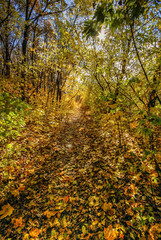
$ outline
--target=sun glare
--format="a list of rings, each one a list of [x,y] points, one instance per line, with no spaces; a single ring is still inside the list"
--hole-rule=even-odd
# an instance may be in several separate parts
[[[100,40],[104,40],[105,38],[105,30],[106,29],[102,28],[99,35],[98,36]]]

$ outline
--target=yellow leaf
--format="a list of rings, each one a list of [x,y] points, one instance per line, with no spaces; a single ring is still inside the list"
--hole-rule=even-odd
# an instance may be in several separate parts
[[[14,209],[10,204],[5,205],[3,206],[1,211],[0,212],[0,216],[1,214],[0,219],[2,219],[6,217],[11,215]]]
[[[99,198],[95,196],[91,196],[88,198],[89,204],[90,207],[94,206],[98,206],[99,204]]]
[[[30,50],[31,52],[35,51],[35,49],[31,47]]]
[[[14,197],[18,197],[19,195],[19,190],[17,188],[16,190],[12,190],[11,192],[13,196],[14,194]]]
[[[115,240],[117,238],[118,234],[118,233],[117,229],[112,228],[112,225],[109,225],[108,228],[104,228],[104,236],[105,240]]]
[[[66,217],[64,216],[62,220],[62,224],[64,228],[66,228],[68,224],[67,223]]]
[[[130,128],[133,129],[137,127],[138,126],[138,122],[135,121],[135,122],[130,123]]]
[[[54,199],[54,197],[51,193],[49,196],[50,201],[53,201]]]
[[[100,223],[103,225],[105,225],[106,222],[105,219]]]
[[[58,225],[59,227],[60,223],[59,221],[58,218],[55,218],[53,225]]]
[[[30,238],[29,234],[26,233],[23,238],[23,240],[28,240]]]
[[[86,232],[86,228],[83,224],[82,229],[83,234],[87,233]]]
[[[112,203],[107,203],[105,202],[102,207],[102,208],[105,212],[111,209],[112,207]]]
[[[58,240],[64,240],[64,235],[60,234],[58,238]]]
[[[136,149],[132,149],[128,150],[128,153],[135,153],[136,151]]]
[[[92,222],[92,224],[94,227],[97,223],[98,225],[98,221],[96,220]]]

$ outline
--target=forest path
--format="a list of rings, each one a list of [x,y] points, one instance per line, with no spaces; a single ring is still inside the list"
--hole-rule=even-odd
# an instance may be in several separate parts
[[[20,175],[18,180],[20,183],[14,186],[20,186],[17,190],[13,189],[13,185],[11,192],[5,204],[10,204],[14,209],[12,214],[12,218],[3,218],[0,226],[2,230],[1,240],[5,236],[11,239],[21,239],[25,240],[29,239],[74,240],[80,239],[95,240],[108,239],[114,239],[113,236],[121,236],[124,228],[122,224],[126,225],[126,239],[130,239],[131,225],[126,223],[133,216],[132,207],[135,203],[135,200],[129,196],[134,192],[134,185],[130,184],[133,175],[125,175],[129,166],[118,152],[119,150],[117,146],[112,140],[112,135],[108,139],[101,135],[101,129],[99,123],[87,112],[83,112],[78,106],[65,122],[61,123],[58,131],[51,134],[44,144],[43,141],[39,144],[37,150],[33,150],[34,154],[33,158],[34,168],[29,172],[29,164],[24,167],[24,173]],[[136,165],[136,158],[130,156],[131,165]],[[121,172],[120,167],[123,169]]]
[[[78,105],[67,119],[67,121],[61,125],[59,135],[57,139],[57,147],[56,145],[57,150],[64,154],[64,158],[60,162],[59,158],[59,163],[61,162],[61,170],[66,172],[67,175],[75,175],[79,172],[85,172],[92,161],[93,162],[98,161],[102,157],[104,160],[105,152],[107,156],[107,148],[105,149],[106,142],[105,138],[102,138],[97,123],[93,120],[91,115],[87,112],[82,111]]]

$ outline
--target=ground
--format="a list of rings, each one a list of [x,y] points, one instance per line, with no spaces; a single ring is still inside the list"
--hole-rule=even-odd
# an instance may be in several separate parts
[[[68,118],[61,122],[58,128],[52,132],[46,132],[42,137],[37,140],[31,135],[21,140],[24,141],[24,145],[28,144],[28,148],[21,152],[21,164],[14,169],[9,165],[10,179],[2,179],[2,186],[6,184],[7,188],[3,192],[1,201],[0,222],[0,233],[1,239],[10,239],[14,240],[23,239],[55,239],[62,240],[91,239],[95,240],[104,239],[108,240],[119,239],[161,239],[161,238],[154,238],[156,234],[159,236],[160,220],[160,211],[156,201],[151,197],[151,193],[146,192],[150,184],[147,179],[149,173],[145,171],[140,172],[142,166],[138,157],[133,151],[127,149],[126,155],[118,146],[114,133],[111,128],[105,134],[101,127],[100,122],[93,117],[89,112],[85,112],[78,107]],[[159,229],[152,229],[153,226]],[[155,224],[150,225],[155,220]],[[148,235],[153,237],[146,238]]]

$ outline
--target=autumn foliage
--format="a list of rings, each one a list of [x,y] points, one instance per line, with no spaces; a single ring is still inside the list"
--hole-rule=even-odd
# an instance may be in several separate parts
[[[67,1],[25,0],[19,1],[1,0],[0,6],[0,138],[0,240],[27,240],[31,239],[54,240],[157,240],[161,239],[161,106],[161,88],[160,13],[160,6],[159,1],[150,0],[102,1]]]

